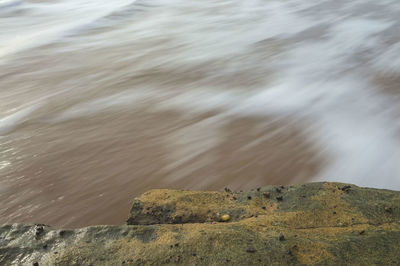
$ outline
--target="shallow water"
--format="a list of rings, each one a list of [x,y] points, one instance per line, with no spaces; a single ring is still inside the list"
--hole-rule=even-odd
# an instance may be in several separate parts
[[[272,184],[289,184],[323,180],[348,182],[363,186],[400,190],[400,1],[339,1],[261,0],[237,1],[119,0],[106,2],[97,0],[70,0],[46,1],[0,0],[0,223],[23,222],[37,222],[70,227],[98,224],[122,224],[126,218],[133,198],[146,190],[154,188],[222,189],[226,186],[237,190]]]

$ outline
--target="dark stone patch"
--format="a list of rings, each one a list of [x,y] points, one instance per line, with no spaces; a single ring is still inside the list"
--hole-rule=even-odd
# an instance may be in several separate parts
[[[35,236],[37,240],[43,233],[44,235],[44,227],[41,225],[36,225],[35,230]]]
[[[251,247],[248,247],[246,251],[246,252],[251,253],[255,253],[256,252],[255,248]]]
[[[136,229],[133,234],[134,237],[140,240],[144,243],[148,243],[156,240],[157,238],[157,231],[155,228],[149,227],[141,227],[137,229]]]
[[[73,231],[71,230],[60,230],[59,232],[59,236],[62,237],[68,237],[72,235],[73,235]]]
[[[393,208],[391,207],[385,207],[384,211],[385,209],[385,212],[392,214],[390,213],[393,213]]]
[[[341,190],[347,193],[349,193],[351,190],[351,186],[350,185],[346,185],[342,187]]]
[[[181,217],[177,217],[173,218],[172,216],[176,209],[174,205],[157,205],[145,211],[143,204],[140,200],[135,200],[132,207],[130,212],[130,216],[127,221],[127,225],[149,225],[153,224],[174,223],[182,223],[184,219]]]

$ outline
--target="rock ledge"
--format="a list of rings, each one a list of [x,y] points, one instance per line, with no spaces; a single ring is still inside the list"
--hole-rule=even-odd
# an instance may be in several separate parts
[[[271,186],[260,188],[247,192],[232,192],[228,189],[223,192],[207,192],[172,190],[152,190],[135,199],[126,226],[94,226],[74,230],[54,229],[45,225],[31,225],[17,224],[0,226],[0,265],[154,265],[171,264],[194,265],[307,265],[311,264],[328,265],[340,264],[383,265],[400,265],[400,191],[395,191],[358,187],[350,184],[321,182],[284,187]]]

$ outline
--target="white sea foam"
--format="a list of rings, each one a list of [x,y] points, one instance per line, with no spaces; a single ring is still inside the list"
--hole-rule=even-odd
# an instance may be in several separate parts
[[[378,57],[374,59],[373,64],[377,71],[382,72],[380,73],[391,75],[395,74],[400,75],[400,42],[398,42],[386,50],[381,53]]]
[[[6,56],[24,49],[46,44],[59,38],[68,33],[75,28],[87,24],[105,16],[111,12],[119,9],[135,1],[129,0],[120,0],[109,2],[101,2],[93,0],[72,0],[68,1],[46,2],[31,3],[27,1],[23,3],[12,1],[7,1],[4,5],[11,6],[18,3],[18,8],[27,10],[27,15],[19,17],[18,15],[14,16],[0,17],[0,59]]]

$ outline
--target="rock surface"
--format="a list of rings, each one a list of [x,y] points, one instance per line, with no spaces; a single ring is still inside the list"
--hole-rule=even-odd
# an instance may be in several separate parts
[[[354,185],[338,183],[309,183],[311,184],[282,187],[268,186],[248,192],[232,192],[228,189],[224,192],[203,192],[172,190],[152,190],[134,200],[127,226],[95,226],[73,230],[53,229],[45,225],[4,225],[0,227],[0,265],[157,265],[170,264],[193,265],[305,265],[312,264],[325,265],[346,264],[369,265],[400,265],[400,191],[393,191],[358,187]],[[228,221],[222,221],[222,215],[229,215]]]

